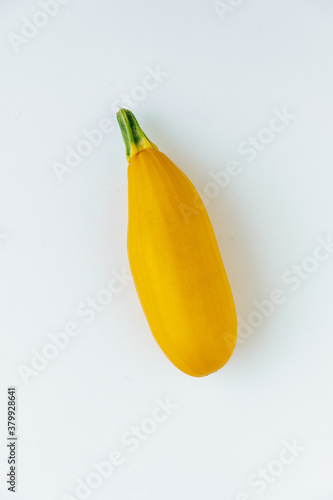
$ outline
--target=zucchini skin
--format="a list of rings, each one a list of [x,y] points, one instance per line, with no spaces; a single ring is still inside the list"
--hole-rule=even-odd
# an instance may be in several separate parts
[[[209,217],[204,206],[188,220],[180,208],[185,205],[192,207],[194,197],[200,201],[200,196],[186,175],[165,155],[155,147],[145,147],[129,157],[128,176],[128,224],[127,247],[130,267],[139,299],[152,333],[163,352],[176,367],[186,374],[196,377],[202,377],[218,370],[226,364],[235,348],[237,336],[237,319],[232,293]]]

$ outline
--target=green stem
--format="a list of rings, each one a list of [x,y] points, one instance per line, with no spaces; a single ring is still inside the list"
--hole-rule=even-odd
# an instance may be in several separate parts
[[[133,113],[127,109],[121,108],[117,113],[117,119],[122,135],[125,145],[126,151],[126,155],[128,162],[139,152],[145,149],[151,148],[157,150],[158,148],[150,141],[142,130],[135,117]]]

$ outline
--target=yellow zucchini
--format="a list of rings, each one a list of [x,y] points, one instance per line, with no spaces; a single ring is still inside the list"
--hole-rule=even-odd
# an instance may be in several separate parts
[[[152,333],[163,352],[175,366],[187,374],[198,377],[207,375],[218,370],[228,361],[236,344],[237,330],[236,312],[231,290],[211,223],[203,204],[189,219],[184,213],[184,206],[193,206],[193,199],[202,201],[194,186],[181,170],[149,140],[140,127],[132,112],[120,108],[117,117],[125,144],[128,163],[128,226],[127,245],[130,268],[141,304]]]

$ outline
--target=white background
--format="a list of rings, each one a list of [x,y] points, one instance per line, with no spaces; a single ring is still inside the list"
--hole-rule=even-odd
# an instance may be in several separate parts
[[[333,499],[332,460],[332,346],[332,254],[298,282],[297,291],[289,281],[293,265],[317,266],[312,258],[319,239],[332,237],[333,75],[333,4],[328,0],[233,1],[225,15],[209,1],[169,0],[67,2],[25,41],[12,37],[21,34],[26,19],[43,22],[38,1],[1,2],[1,56],[0,135],[1,153],[0,218],[1,387],[0,430],[1,499],[14,498],[7,490],[6,395],[8,385],[18,386],[18,465],[17,500],[74,499],[78,479],[84,481],[94,470],[93,463],[105,461],[112,450],[120,450],[125,461],[87,497],[96,500],[228,500]],[[201,194],[212,180],[210,174],[225,170],[228,161],[237,160],[240,172],[207,205],[233,291],[238,315],[244,322],[275,289],[281,289],[285,300],[237,346],[230,361],[220,372],[198,380],[179,372],[159,350],[148,328],[131,282],[89,323],[77,314],[77,306],[107,286],[114,270],[120,273],[127,264],[126,243],[127,217],[127,164],[121,135],[116,127],[71,171],[57,179],[54,162],[64,163],[68,147],[75,148],[85,138],[82,131],[95,129],[105,117],[116,123],[112,103],[123,94],[142,96],[139,89],[148,70],[158,68],[164,74],[157,86],[131,107],[149,138],[189,176]],[[33,348],[40,353],[50,341],[49,334],[60,332],[71,321],[77,322],[82,332],[40,370],[22,380],[18,366],[31,367]],[[121,441],[122,435],[151,415],[159,398],[179,406],[133,453]],[[286,109],[294,118],[251,161],[238,146],[268,126],[276,110]],[[264,484],[262,493],[247,481],[269,466],[280,474]],[[286,442],[302,448],[291,464],[275,465]]]

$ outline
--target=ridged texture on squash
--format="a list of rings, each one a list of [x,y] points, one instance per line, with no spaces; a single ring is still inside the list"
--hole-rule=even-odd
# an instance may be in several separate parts
[[[232,294],[212,226],[207,213],[203,206],[188,218],[184,212],[184,206],[193,207],[193,199],[201,200],[193,185],[181,170],[164,154],[149,146],[130,157],[128,172],[128,196],[129,212],[128,235],[128,257],[136,289],[144,312],[154,337],[165,354],[175,366],[187,374],[198,377],[207,375],[218,370],[229,360],[236,343],[237,327],[236,314]]]

